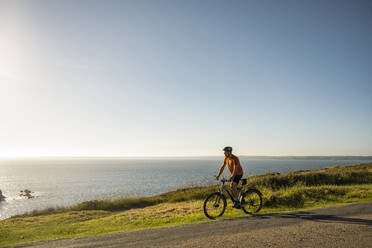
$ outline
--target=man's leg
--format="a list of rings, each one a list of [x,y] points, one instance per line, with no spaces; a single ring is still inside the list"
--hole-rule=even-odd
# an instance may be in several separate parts
[[[235,201],[238,201],[239,200],[238,197],[237,183],[235,182],[231,182],[230,186],[231,186],[233,196]]]

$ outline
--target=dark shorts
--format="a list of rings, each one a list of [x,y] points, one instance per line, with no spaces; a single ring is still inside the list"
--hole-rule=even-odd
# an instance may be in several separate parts
[[[234,179],[232,181],[238,184],[243,175],[235,175]]]

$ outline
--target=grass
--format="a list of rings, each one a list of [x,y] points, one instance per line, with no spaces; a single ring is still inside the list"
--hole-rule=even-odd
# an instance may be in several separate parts
[[[203,214],[202,207],[204,198],[210,193],[216,191],[216,186],[208,186],[183,189],[151,197],[135,198],[126,198],[114,200],[92,201],[84,202],[67,208],[52,208],[13,217],[0,222],[0,246],[11,245],[38,241],[88,236],[108,233],[139,230],[149,228],[171,226],[209,221]],[[248,180],[248,186],[256,186],[263,194],[263,202],[264,206],[260,214],[322,207],[355,202],[372,201],[372,163],[348,166],[334,167],[317,170],[291,172],[285,175],[273,173],[252,177]],[[229,202],[223,218],[231,218],[245,215],[242,210],[231,209],[231,202]]]

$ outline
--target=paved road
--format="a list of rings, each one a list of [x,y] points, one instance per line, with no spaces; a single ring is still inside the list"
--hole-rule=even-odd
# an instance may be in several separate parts
[[[69,239],[36,243],[32,245],[23,245],[15,247],[34,247],[43,248],[48,247],[81,248],[108,247],[112,248],[123,247],[134,247],[138,248],[151,247],[173,247],[177,248],[186,247],[284,247],[332,247],[336,248],[345,247],[349,248],[353,247],[372,248],[372,202],[368,202],[315,210],[255,216],[196,224],[192,224],[169,228],[161,228],[125,233],[120,233],[75,239]]]

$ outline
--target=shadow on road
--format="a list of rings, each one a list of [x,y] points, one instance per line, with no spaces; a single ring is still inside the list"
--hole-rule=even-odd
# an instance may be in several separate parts
[[[356,218],[352,218],[342,217],[334,215],[320,214],[315,214],[310,212],[306,212],[302,211],[303,212],[290,213],[280,214],[275,217],[284,218],[297,218],[301,219],[314,221],[331,222],[342,222],[352,224],[363,224],[365,225],[372,226],[372,220]]]

